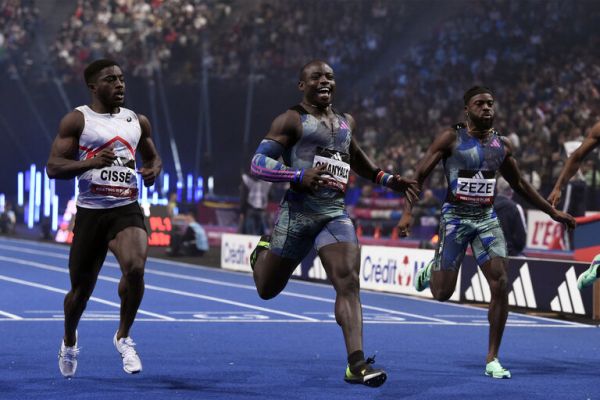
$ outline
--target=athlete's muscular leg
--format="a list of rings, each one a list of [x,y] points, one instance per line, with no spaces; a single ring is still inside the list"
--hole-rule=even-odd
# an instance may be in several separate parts
[[[440,270],[438,271],[432,271],[430,283],[431,292],[435,299],[439,301],[447,301],[451,297],[455,290],[458,274],[458,270]]]
[[[299,263],[299,261],[283,258],[268,250],[264,250],[259,253],[253,271],[253,276],[258,294],[262,299],[267,300],[276,296],[286,287],[291,275]]]
[[[64,301],[64,313],[65,319],[64,326],[65,330],[64,337],[65,346],[74,346],[76,341],[76,329],[97,281],[97,278],[106,256],[108,248],[104,244],[94,245],[87,243],[83,243],[75,239],[69,255],[69,269],[71,285],[71,289],[66,295]]]
[[[362,309],[359,290],[360,250],[357,244],[344,242],[327,245],[320,249],[319,254],[324,268],[336,291],[335,314],[337,323],[341,326],[345,341],[347,351],[349,355],[356,351],[363,350],[362,321]]]
[[[129,331],[133,323],[144,293],[144,270],[148,249],[148,240],[146,231],[138,227],[129,227],[120,231],[113,240],[109,241],[109,247],[116,257],[119,263],[122,273],[118,290],[121,299],[120,322],[117,337],[119,339],[129,336]]]
[[[498,354],[508,313],[508,294],[507,275],[506,271],[507,265],[507,259],[499,257],[495,257],[484,263],[481,269],[488,282],[491,292],[491,299],[488,314],[488,320],[490,325],[488,354],[485,362],[491,362]]]

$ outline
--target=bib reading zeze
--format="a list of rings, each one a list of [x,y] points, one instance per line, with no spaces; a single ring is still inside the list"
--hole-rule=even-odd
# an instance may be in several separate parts
[[[114,152],[116,158],[110,166],[86,171],[79,176],[79,193],[76,204],[81,207],[94,209],[120,207],[138,200],[138,183],[135,165],[135,152],[141,136],[141,128],[136,113],[121,106],[119,114],[100,114],[93,111],[87,105],[76,108],[84,115],[85,125],[79,140],[79,159],[84,160],[94,158],[103,150],[109,148]]]
[[[496,179],[494,171],[460,170],[458,172],[457,184],[455,196],[458,201],[465,202],[489,205],[493,204],[494,199]]]
[[[319,167],[322,165],[326,165],[326,170],[328,174],[324,175],[326,184],[329,187],[344,192],[347,184],[350,172],[349,154],[330,149],[325,149],[321,147],[317,147],[317,151],[314,157],[313,163],[313,167]]]

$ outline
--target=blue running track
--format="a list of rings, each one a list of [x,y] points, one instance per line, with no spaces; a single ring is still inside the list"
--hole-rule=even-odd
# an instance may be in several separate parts
[[[262,301],[257,295],[250,275],[156,259],[148,259],[146,274],[146,293],[132,331],[144,368],[141,374],[129,375],[123,372],[120,357],[111,343],[118,324],[119,300],[116,289],[120,273],[114,257],[108,256],[93,296],[79,326],[80,357],[76,377],[64,379],[58,370],[57,355],[63,331],[62,300],[69,287],[67,264],[68,248],[63,246],[0,238],[0,331],[3,343],[1,352],[0,399],[144,399],[328,399],[528,399],[600,399],[600,332],[596,327],[511,313],[503,341],[501,361],[513,374],[512,380],[496,380],[483,376],[488,330],[486,310],[477,308],[388,294],[363,291],[365,354],[377,354],[377,363],[389,372],[386,384],[376,389],[347,384],[342,380],[346,363],[342,334],[333,316],[334,291],[326,285],[292,281],[281,295],[271,301]]]

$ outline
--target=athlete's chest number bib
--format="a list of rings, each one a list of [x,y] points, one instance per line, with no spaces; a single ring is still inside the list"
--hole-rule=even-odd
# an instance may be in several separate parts
[[[112,166],[93,170],[91,185],[91,191],[96,194],[118,197],[137,197],[138,190],[137,187],[137,177],[134,169],[123,166]]]
[[[328,173],[326,181],[327,187],[344,192],[347,184],[350,172],[349,154],[330,149],[325,149],[321,147],[317,147],[317,152],[315,155],[313,162],[313,167],[318,167],[322,165],[327,165],[326,170]]]
[[[456,194],[456,198],[461,201],[489,205],[493,204],[496,183],[495,174],[493,171],[459,170],[457,182]]]

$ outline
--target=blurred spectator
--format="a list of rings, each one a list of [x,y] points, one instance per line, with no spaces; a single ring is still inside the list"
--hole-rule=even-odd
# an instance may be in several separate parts
[[[435,197],[431,189],[424,190],[421,199],[414,205],[412,214],[414,221],[414,226],[426,226],[437,225],[437,217],[439,214],[441,204],[440,200]],[[434,219],[435,223],[431,224]]]
[[[177,192],[176,194],[175,192],[170,194],[169,199],[167,206],[167,215],[173,220],[179,213],[179,206],[177,200]]]
[[[523,208],[518,204],[512,200],[513,191],[507,181],[503,178],[499,177],[496,184],[497,192],[493,207],[498,216],[503,233],[505,237],[509,256],[517,256],[522,255],[522,252],[526,245],[526,222]]]
[[[171,243],[167,251],[168,256],[202,256],[209,248],[207,235],[204,229],[196,220],[192,211],[185,214],[179,214],[173,219],[171,235]]]
[[[268,203],[269,193],[272,183],[255,178],[247,173],[243,173],[240,191],[240,233],[255,235],[263,235],[268,233],[269,228],[267,225],[267,213],[266,211]]]
[[[15,232],[16,220],[16,215],[12,207],[12,202],[6,202],[4,210],[0,215],[0,233],[7,234],[12,234]]]

